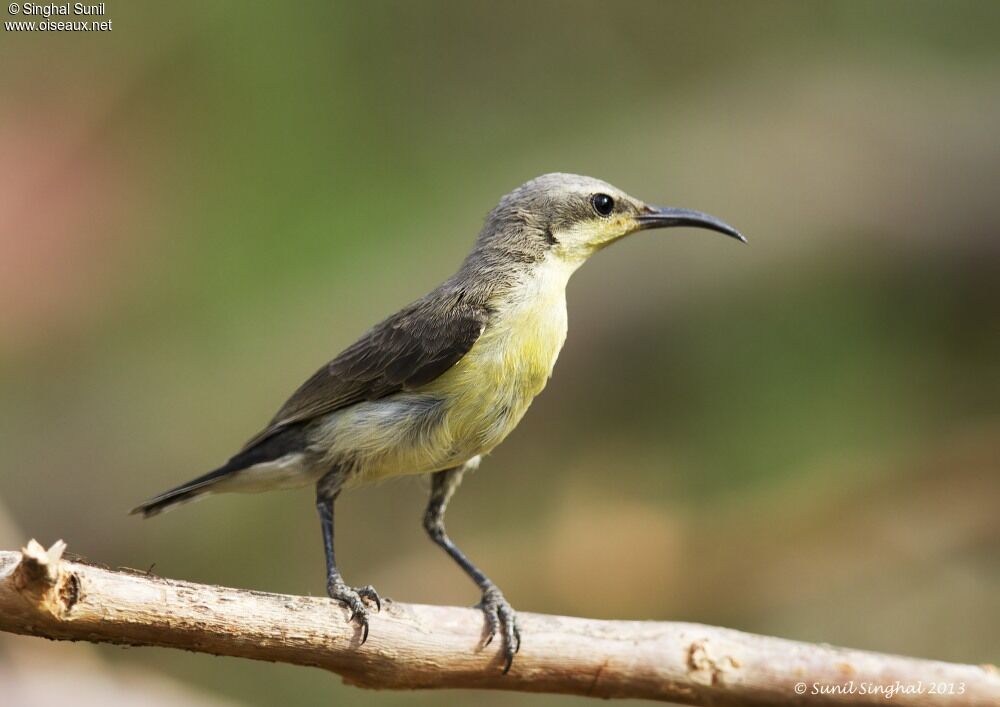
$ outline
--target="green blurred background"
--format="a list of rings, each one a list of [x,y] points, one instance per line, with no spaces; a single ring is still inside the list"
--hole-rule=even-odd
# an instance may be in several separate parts
[[[279,592],[323,594],[323,559],[311,491],[216,497],[145,523],[124,513],[139,500],[219,464],[266,421],[295,386],[371,324],[430,289],[456,268],[498,196],[541,172],[570,171],[601,177],[646,200],[710,211],[748,234],[748,248],[707,232],[673,230],[640,235],[602,253],[576,275],[569,289],[570,335],[551,382],[518,429],[465,483],[449,509],[450,532],[521,610],[619,618],[688,620],[801,639],[971,663],[1000,662],[1000,4],[993,2],[587,2],[143,3],[108,0],[112,33],[0,33],[0,535],[7,550],[34,536],[107,564],[147,568],[165,576]],[[161,650],[57,646],[5,636],[0,659],[30,683],[33,655],[51,652],[149,696],[155,683],[180,703],[400,705],[477,702],[482,705],[570,704],[572,699],[508,694],[364,692],[320,671]],[[338,505],[338,556],[347,579],[406,602],[473,604],[475,588],[424,536],[419,524],[428,484],[415,478],[352,493]]]

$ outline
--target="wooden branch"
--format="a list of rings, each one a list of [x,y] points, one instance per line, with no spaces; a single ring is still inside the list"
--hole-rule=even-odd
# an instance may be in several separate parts
[[[478,609],[385,603],[382,612],[372,616],[370,639],[363,645],[344,608],[329,599],[271,594],[170,580],[132,571],[116,571],[61,559],[65,544],[58,542],[48,550],[32,540],[22,552],[0,552],[0,630],[55,639],[180,648],[213,654],[320,667],[340,674],[348,683],[371,688],[482,688],[662,700],[697,705],[933,705],[1000,705],[1000,674],[995,667],[951,664],[790,641],[695,624],[666,622],[604,621],[520,613],[522,647],[508,675],[502,675],[499,645],[482,646],[484,620]]]

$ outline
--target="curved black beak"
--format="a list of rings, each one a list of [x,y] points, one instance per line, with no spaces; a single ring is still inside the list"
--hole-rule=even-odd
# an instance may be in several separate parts
[[[698,211],[686,209],[669,207],[655,207],[647,206],[642,214],[636,215],[636,220],[640,225],[640,230],[656,228],[664,228],[682,226],[688,226],[716,231],[725,234],[746,244],[746,238],[733,227],[710,215]]]

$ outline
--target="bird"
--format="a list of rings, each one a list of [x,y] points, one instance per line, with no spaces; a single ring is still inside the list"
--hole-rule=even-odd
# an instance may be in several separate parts
[[[325,555],[327,595],[347,607],[364,643],[368,639],[370,611],[381,611],[382,599],[372,586],[349,587],[337,567],[334,548],[334,505],[343,491],[388,478],[416,474],[430,475],[430,495],[422,521],[426,532],[478,586],[484,618],[484,647],[500,635],[503,673],[508,673],[522,641],[516,614],[499,587],[464,554],[446,533],[445,509],[465,475],[509,435],[547,383],[567,335],[566,287],[572,274],[595,253],[635,232],[685,226],[713,230],[746,243],[739,231],[713,216],[695,210],[650,205],[599,179],[566,173],[549,173],[530,180],[503,196],[487,217],[470,253],[455,273],[434,290],[380,322],[306,380],[279,409],[270,422],[222,466],[145,501],[130,512],[148,517],[196,498],[222,492],[260,491],[314,485]]]

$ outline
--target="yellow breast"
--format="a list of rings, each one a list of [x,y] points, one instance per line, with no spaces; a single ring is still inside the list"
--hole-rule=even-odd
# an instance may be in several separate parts
[[[445,395],[448,400],[447,426],[459,457],[488,453],[508,435],[521,419],[535,396],[542,391],[551,373],[567,332],[565,289],[572,268],[556,261],[541,264],[525,276],[524,281],[497,304],[493,318],[473,348],[451,369],[428,387]]]

